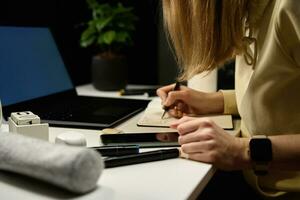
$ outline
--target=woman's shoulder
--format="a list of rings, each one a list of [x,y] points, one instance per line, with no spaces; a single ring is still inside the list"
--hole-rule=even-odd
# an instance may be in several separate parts
[[[296,10],[294,11],[298,10],[299,12],[300,1],[298,0],[276,0],[279,1],[282,9],[291,10]]]
[[[288,47],[295,46],[295,44],[299,44],[300,40],[300,1],[298,0],[276,0],[275,8],[274,9],[275,19],[274,23],[276,32],[278,38],[284,46]]]
[[[287,17],[294,18],[300,18],[300,1],[298,0],[276,0],[276,4],[279,4],[276,6],[277,12],[279,19]]]

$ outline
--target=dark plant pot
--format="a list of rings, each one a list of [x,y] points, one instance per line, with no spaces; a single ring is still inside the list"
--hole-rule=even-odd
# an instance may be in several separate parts
[[[127,77],[128,67],[127,63],[126,58],[122,57],[120,57],[112,59],[104,59],[98,56],[94,56],[92,60],[92,82],[95,88],[99,90],[108,91],[112,91],[119,90],[125,87],[127,82]]]

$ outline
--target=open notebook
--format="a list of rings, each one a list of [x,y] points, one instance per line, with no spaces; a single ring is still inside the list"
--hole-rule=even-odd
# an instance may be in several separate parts
[[[150,101],[144,113],[137,123],[138,126],[159,127],[169,127],[170,123],[176,120],[178,120],[177,119],[166,114],[162,120],[161,117],[164,111],[162,108],[161,101],[159,98],[155,98],[151,101]],[[232,116],[230,115],[203,115],[195,117],[208,117],[214,121],[217,125],[225,129],[233,129]]]

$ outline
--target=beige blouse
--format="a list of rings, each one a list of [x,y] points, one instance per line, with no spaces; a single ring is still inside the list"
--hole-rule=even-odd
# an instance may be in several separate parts
[[[254,47],[254,43],[249,46],[249,53],[257,51],[257,56],[255,65],[250,66],[245,62],[244,55],[236,56],[235,90],[229,91],[222,91],[224,95],[224,113],[239,114],[242,120],[241,127],[241,136],[246,137],[258,134],[272,135],[287,134],[300,134],[300,0],[261,0],[261,2],[266,2],[257,9],[259,13],[255,14],[255,10],[251,11],[249,15],[259,20],[255,22],[256,28],[254,29],[253,36],[257,42],[257,48]],[[251,170],[243,172],[248,182],[259,191],[265,195],[270,196],[277,196],[288,191],[296,191],[300,200],[300,171],[271,171],[268,176],[256,177]],[[262,16],[258,18],[261,13]],[[255,9],[254,5],[252,9]]]

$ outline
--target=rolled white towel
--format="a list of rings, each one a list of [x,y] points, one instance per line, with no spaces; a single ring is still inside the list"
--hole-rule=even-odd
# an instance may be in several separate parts
[[[100,154],[93,150],[82,147],[77,147],[62,145],[56,145],[48,142],[11,133],[0,133],[0,169],[25,175],[42,180],[76,193],[85,193],[91,191],[97,186],[97,182],[104,168],[103,160]]]

